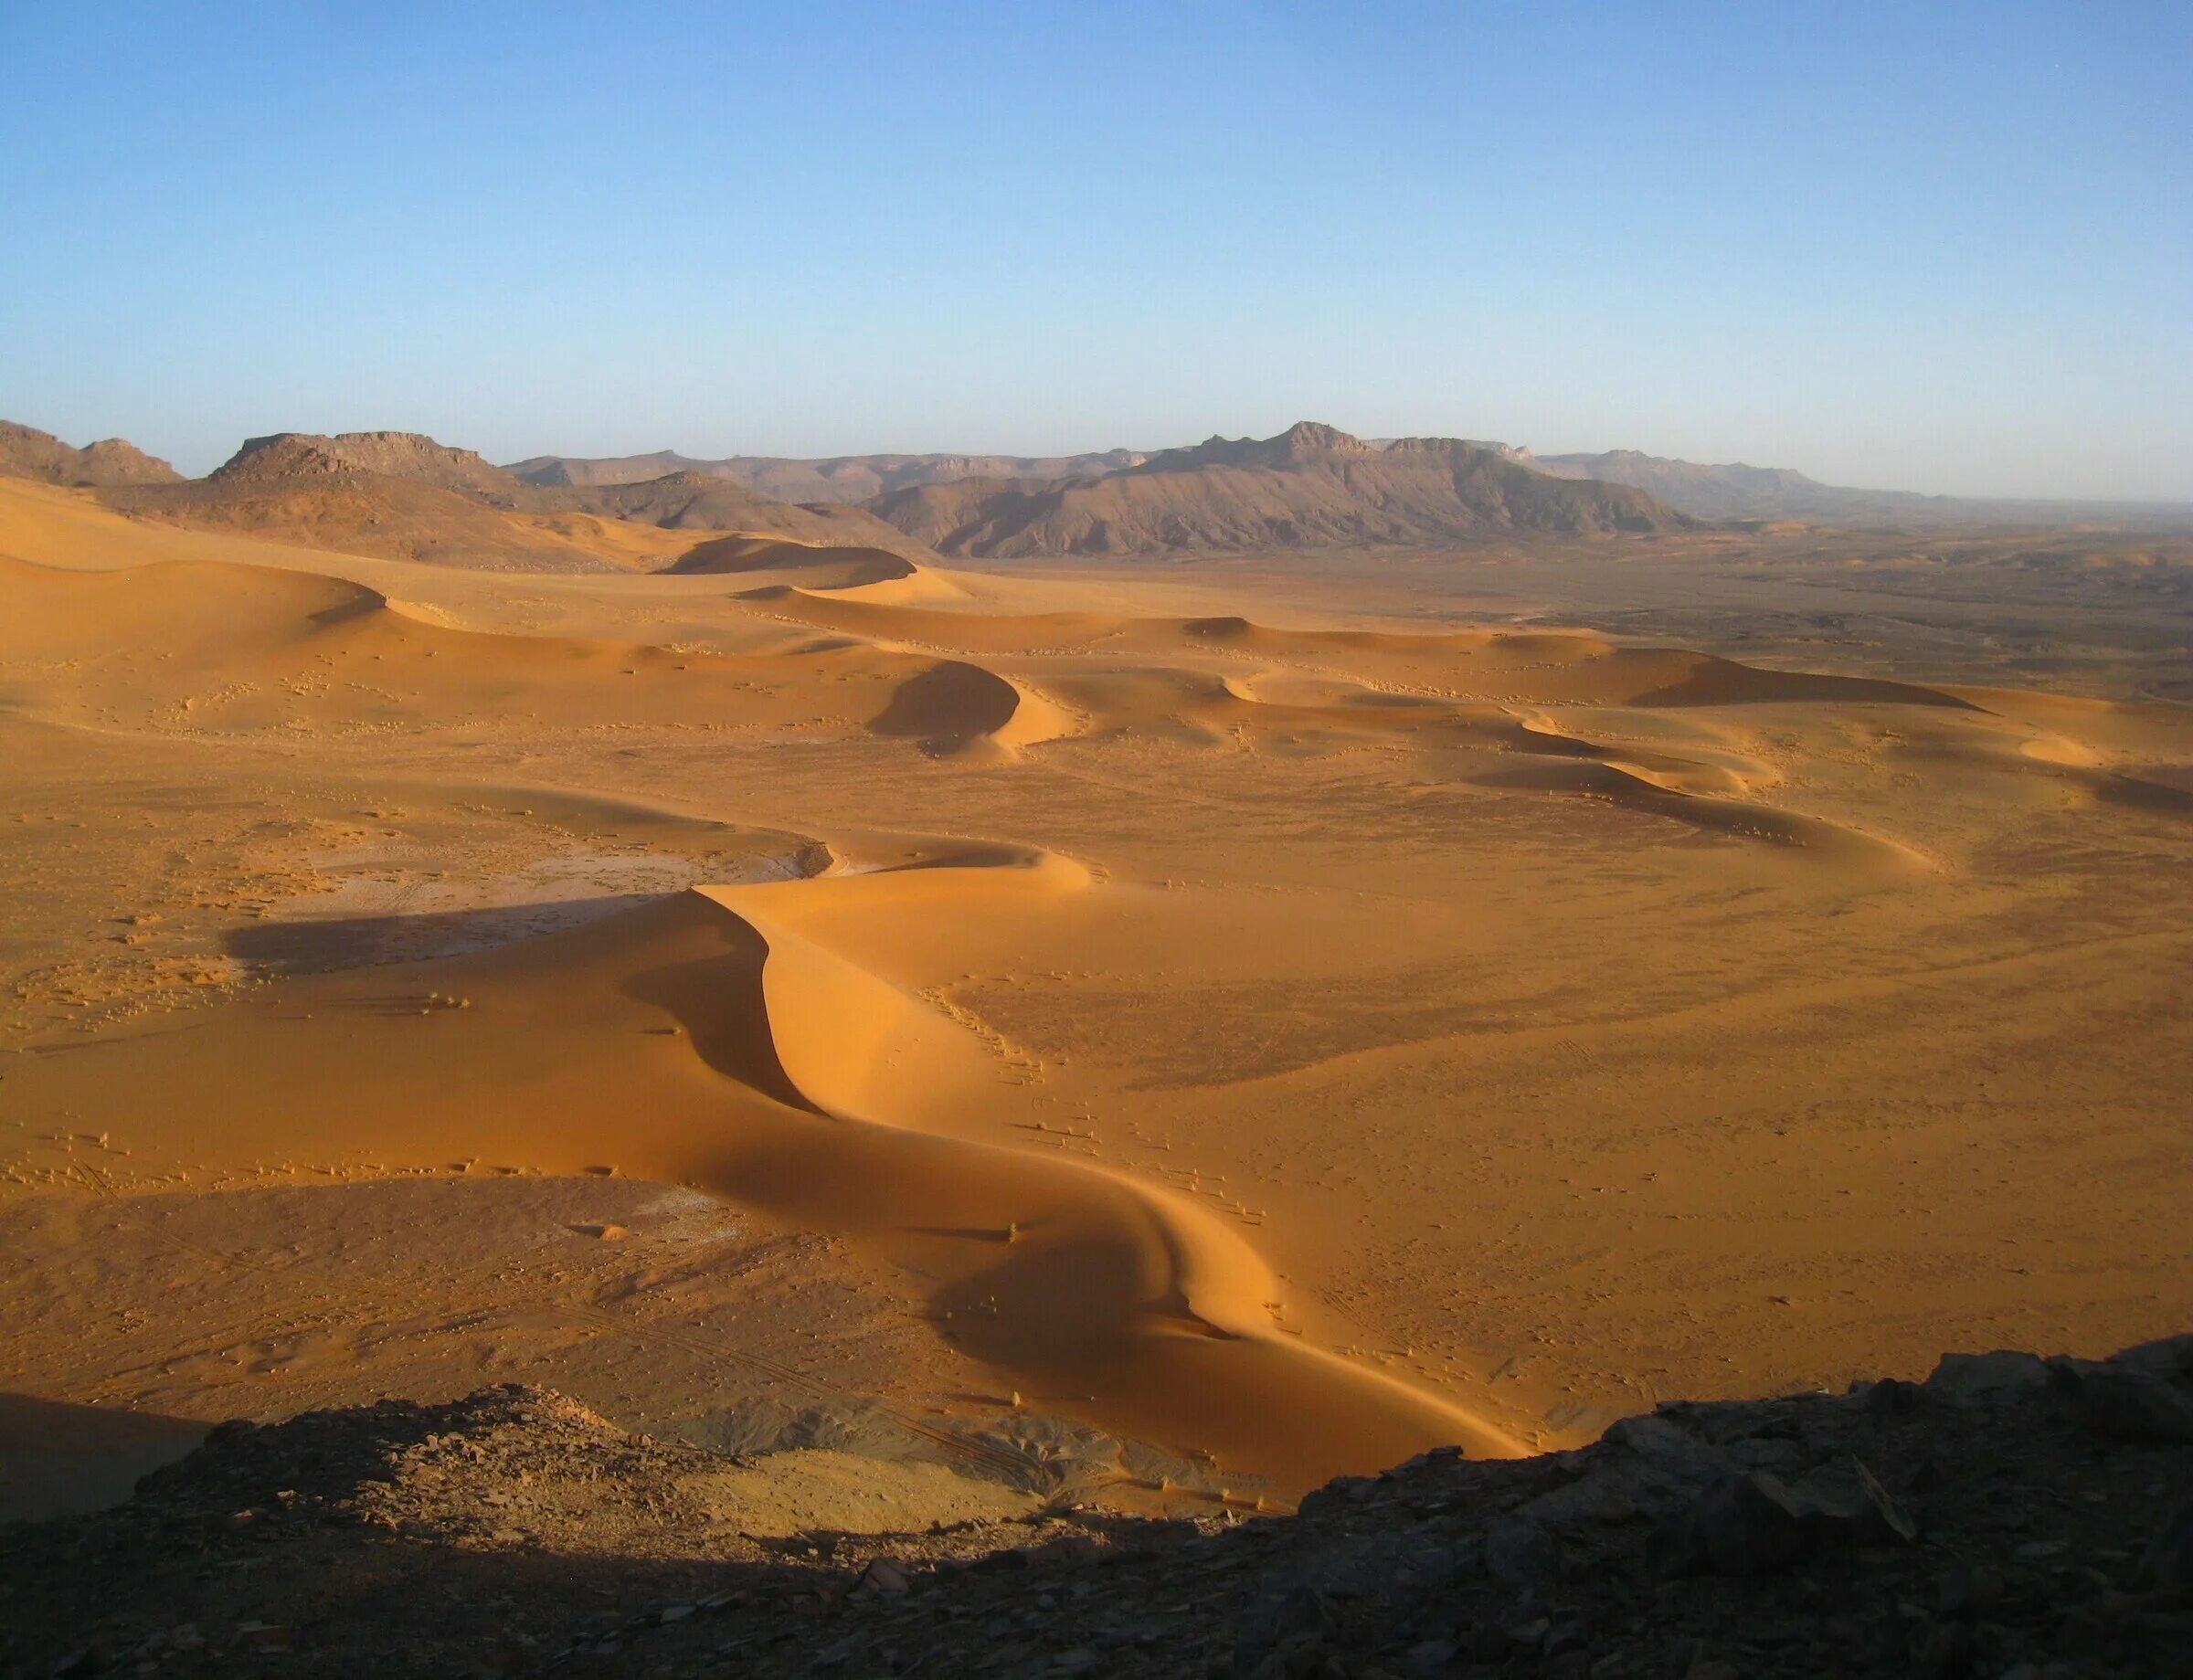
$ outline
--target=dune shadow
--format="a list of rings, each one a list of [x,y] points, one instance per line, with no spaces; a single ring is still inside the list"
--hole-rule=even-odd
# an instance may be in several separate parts
[[[808,1113],[822,1113],[795,1084],[779,1055],[763,986],[763,970],[769,954],[767,940],[743,918],[726,913],[718,918],[722,954],[651,969],[630,977],[623,988],[628,995],[668,1011],[681,1025],[697,1054],[712,1069],[787,1105]]]
[[[463,910],[266,922],[229,931],[222,940],[223,954],[271,967],[301,968],[347,968],[471,954],[566,930],[659,900],[660,894],[633,893]]]
[[[143,1474],[187,1455],[207,1434],[208,1424],[156,1413],[53,1400],[21,1393],[0,1393],[0,1523],[42,1519],[98,1510],[127,1499]]]
[[[2193,792],[2146,778],[2124,774],[2110,774],[2096,777],[2092,783],[2095,798],[2103,803],[2183,818],[2193,818]]]
[[[1778,670],[1712,660],[1683,681],[1633,696],[1623,703],[1641,709],[1767,703],[1887,703],[1978,712],[1986,709],[1957,695],[1937,689],[1888,680]]]
[[[1011,1242],[1015,1235],[1011,1227],[964,1227],[916,1225],[905,1228],[910,1234],[938,1238],[1001,1243]]]
[[[337,605],[310,613],[307,617],[312,623],[323,628],[331,628],[363,618],[369,617],[387,607],[387,598],[378,593],[360,586],[355,596]]]
[[[996,732],[1011,722],[1022,698],[1012,684],[987,669],[967,661],[946,660],[900,684],[884,711],[867,724],[871,733],[887,736],[916,738],[947,744]]]

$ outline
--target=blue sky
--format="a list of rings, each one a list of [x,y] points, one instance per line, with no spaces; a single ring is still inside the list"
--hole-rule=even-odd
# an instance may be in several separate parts
[[[2193,498],[2193,5],[1775,4],[1057,5],[107,5],[0,0],[0,415],[81,440],[118,433],[201,471],[254,431],[400,427],[489,454],[1076,449],[1271,431],[1309,417],[1364,434],[1440,433],[1801,467],[1832,481],[1959,492]]]

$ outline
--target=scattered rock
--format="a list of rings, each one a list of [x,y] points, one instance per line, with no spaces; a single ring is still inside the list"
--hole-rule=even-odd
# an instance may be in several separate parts
[[[1789,1568],[1810,1552],[1817,1535],[1792,1492],[1769,1473],[1754,1472],[1724,1477],[1702,1495],[1667,1534],[1660,1559],[1661,1572],[1671,1575],[1701,1572],[1743,1577],[1769,1575]]]
[[[1513,1593],[1542,1592],[1558,1584],[1563,1572],[1561,1547],[1550,1530],[1526,1516],[1496,1517],[1487,1527],[1483,1547],[1483,1566],[1492,1582]]]
[[[1972,1673],[1976,1659],[1976,1643],[1971,1626],[1960,1622],[1944,1622],[1928,1627],[1912,1662],[1913,1680],[1963,1680]]]
[[[1937,1578],[1937,1613],[1947,1619],[1970,1622],[1985,1613],[2000,1597],[2005,1587],[2000,1572],[1989,1567],[1960,1559]]]
[[[897,1565],[885,1558],[877,1558],[870,1562],[861,1577],[857,1590],[885,1593],[903,1593],[909,1590],[909,1576]]]
[[[2174,1509],[2141,1554],[2137,1572],[2137,1584],[2144,1589],[2157,1593],[2193,1596],[2193,1497],[2188,1497]]]
[[[1279,1580],[1267,1583],[1244,1611],[1233,1653],[1234,1672],[1243,1675],[1255,1675],[1271,1659],[1282,1652],[1295,1653],[1323,1644],[1337,1635],[1338,1622],[1330,1601],[1316,1589],[1298,1580]]]
[[[398,1403],[214,1431],[199,1452],[147,1477],[133,1503],[112,1511],[0,1530],[0,1675],[277,1672],[286,1680],[353,1680],[368,1672],[646,1680],[663,1674],[1109,1675],[1263,1680],[1523,1675],[1574,1680],[1992,1680],[2179,1672],[2193,1643],[2193,1443],[2092,1427],[2080,1409],[2084,1394],[2189,1397],[2193,1374],[2167,1343],[2131,1358],[2050,1367],[1986,1355],[1925,1389],[1675,1406],[1617,1425],[1592,1448],[1504,1463],[1434,1453],[1305,1498],[1299,1516],[1158,1521],[1065,1508],[886,1537],[818,1531],[763,1541],[710,1526],[680,1494],[694,1480],[768,1474],[767,1453],[726,1457],[626,1432],[553,1393],[505,1388],[441,1407]],[[556,1527],[556,1486],[581,1489],[585,1525]],[[524,1522],[527,1545],[487,1544],[498,1526]]]
[[[2022,1398],[2043,1389],[2050,1384],[2048,1367],[2038,1355],[2010,1350],[1999,1350],[1981,1355],[1947,1354],[1943,1357],[1923,1387],[1927,1396],[1960,1404],[1987,1404]]]
[[[1918,1537],[1918,1527],[1910,1515],[1888,1494],[1869,1468],[1856,1457],[1846,1455],[1833,1461],[1800,1483],[1793,1493],[1806,1522],[1827,1538],[1853,1545],[1909,1544]]]
[[[2047,1369],[2056,1389],[2069,1400],[2074,1416],[2087,1429],[2114,1440],[2193,1443],[2193,1400],[2152,1370],[2116,1362],[2100,1363],[2060,1358],[2048,1361]]]

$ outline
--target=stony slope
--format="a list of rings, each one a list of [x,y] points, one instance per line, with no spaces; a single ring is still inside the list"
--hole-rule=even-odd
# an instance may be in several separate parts
[[[1146,1520],[1073,1506],[895,1534],[796,1531],[738,1515],[774,1464],[630,1435],[554,1394],[506,1388],[440,1408],[394,1402],[259,1429],[229,1424],[113,1512],[0,1531],[0,1663],[14,1674],[893,1675],[1319,1676],[1549,1675],[1567,1680],[2184,1675],[2193,1636],[2193,1337],[2095,1363],[2011,1353],[1945,1358],[1930,1380],[1755,1402],[1666,1404],[1578,1452],[1476,1463],[1436,1451],[1375,1478],[1337,1481],[1281,1518],[1213,1504],[1197,1519]]]
[[[1381,447],[1315,423],[1303,423],[1271,439],[1212,440],[1096,478],[1056,481],[974,479],[886,493],[867,505],[883,519],[944,555],[1001,557],[1224,551],[1366,544],[1434,544],[1528,533],[1647,533],[1683,528],[1692,522],[1642,491],[1531,472],[1493,450],[1450,438],[1404,438]]]
[[[166,461],[149,456],[122,438],[108,438],[78,449],[48,433],[11,422],[0,421],[0,475],[30,478],[69,486],[97,486],[176,482],[182,476]]]

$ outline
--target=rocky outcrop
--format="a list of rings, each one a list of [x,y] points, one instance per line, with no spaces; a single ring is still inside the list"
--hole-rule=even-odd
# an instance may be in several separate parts
[[[48,433],[11,422],[0,421],[0,476],[29,478],[62,485],[89,487],[178,482],[182,476],[168,462],[148,455],[122,438],[108,438],[78,449]]]
[[[557,1396],[507,1388],[440,1408],[397,1404],[220,1430],[115,1512],[0,1532],[0,1669],[44,1676],[106,1672],[355,1675],[942,1674],[1296,1676],[1530,1675],[1744,1680],[1744,1676],[2052,1677],[2184,1674],[2193,1639],[2193,1449],[2182,1427],[2193,1395],[2193,1337],[2093,1362],[2007,1353],[1946,1359],[1931,1379],[1766,1400],[1665,1404],[1580,1451],[1479,1463],[1437,1450],[1377,1476],[1336,1481],[1284,1517],[1213,1503],[1197,1519],[1151,1520],[1079,1507],[895,1536],[807,1533],[768,1542],[715,1528],[691,1497],[712,1462],[700,1449],[630,1435]]]
[[[209,478],[211,482],[266,483],[348,473],[364,473],[428,484],[500,506],[516,506],[525,487],[514,477],[471,450],[443,445],[422,434],[376,430],[334,435],[280,433],[249,439]]]

